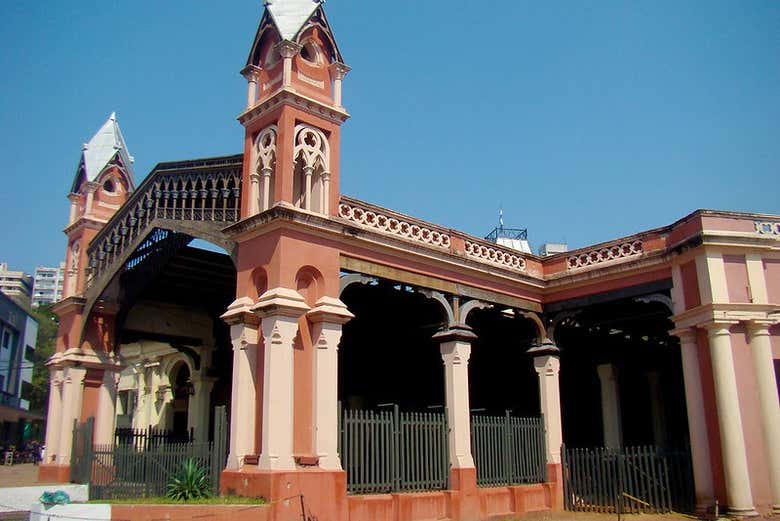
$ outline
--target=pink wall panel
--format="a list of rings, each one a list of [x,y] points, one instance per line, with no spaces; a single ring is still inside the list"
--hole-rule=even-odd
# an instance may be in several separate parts
[[[767,288],[769,302],[772,303],[780,304],[780,260],[774,259],[764,259],[764,271]]]
[[[723,255],[724,265],[727,282],[728,293],[730,302],[741,303],[747,303],[751,302],[746,264],[744,255]]]

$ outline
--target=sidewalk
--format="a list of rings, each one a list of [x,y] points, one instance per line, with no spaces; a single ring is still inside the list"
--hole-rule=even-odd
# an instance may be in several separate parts
[[[15,487],[39,485],[38,478],[38,466],[31,463],[11,465],[0,465],[0,488],[5,487]]]

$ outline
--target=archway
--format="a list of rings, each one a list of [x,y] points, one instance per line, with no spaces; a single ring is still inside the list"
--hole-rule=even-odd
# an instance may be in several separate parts
[[[396,404],[403,410],[441,410],[444,405],[444,381],[442,360],[438,344],[431,337],[446,325],[446,317],[440,304],[403,284],[382,280],[371,284],[353,284],[346,287],[340,298],[356,317],[343,326],[339,360],[339,398],[345,407],[353,409],[369,409],[389,404]]]

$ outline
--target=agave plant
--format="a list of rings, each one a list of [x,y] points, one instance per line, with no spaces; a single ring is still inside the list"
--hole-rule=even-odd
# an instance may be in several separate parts
[[[200,498],[206,498],[211,496],[211,485],[209,476],[207,470],[203,467],[195,460],[191,458],[183,463],[179,471],[173,475],[167,485],[167,489],[166,496],[171,499],[179,501],[183,501]]]

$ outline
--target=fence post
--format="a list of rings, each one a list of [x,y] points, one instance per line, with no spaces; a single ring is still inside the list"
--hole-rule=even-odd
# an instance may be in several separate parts
[[[512,465],[511,460],[513,451],[511,441],[510,410],[505,410],[504,423],[503,427],[504,449],[502,452],[503,459],[502,463],[503,479],[506,484],[509,484],[513,482],[512,469]]]
[[[393,441],[392,448],[395,462],[393,476],[393,491],[396,492],[400,490],[401,486],[401,449],[400,413],[398,404],[394,404],[392,422]]]
[[[226,432],[226,406],[217,406],[214,410],[213,450],[211,456],[211,479],[215,493],[219,493],[221,471],[225,468],[226,462],[227,439]]]

